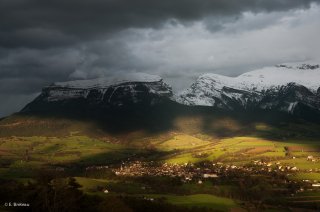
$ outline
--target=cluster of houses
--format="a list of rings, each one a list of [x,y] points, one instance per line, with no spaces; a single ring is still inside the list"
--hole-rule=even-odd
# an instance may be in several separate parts
[[[85,168],[85,171],[100,170],[107,169],[110,167],[108,166],[89,166]]]
[[[167,163],[154,165],[150,162],[135,161],[128,164],[124,164],[119,168],[113,169],[114,173],[118,176],[133,176],[137,177],[142,176],[159,176],[180,177],[184,181],[190,181],[196,178],[217,178],[218,174],[209,169],[203,169],[199,167],[195,167],[194,165],[189,163],[181,164],[171,164]]]
[[[238,180],[242,177],[245,177],[249,175],[268,175],[270,180],[274,181],[276,176],[287,176],[296,174],[301,171],[295,166],[291,166],[286,164],[282,164],[280,161],[272,162],[267,162],[260,160],[254,160],[249,164],[243,165],[234,165],[221,162],[207,162],[203,164],[191,164],[193,163],[178,164],[137,161],[130,161],[122,162],[121,166],[114,167],[112,166],[92,166],[86,167],[86,171],[97,170],[110,170],[117,176],[131,177],[154,176],[158,176],[177,177],[181,179],[181,181],[185,183],[190,182],[197,182],[198,184],[202,184],[204,180],[213,179],[222,180],[229,176],[233,179]],[[311,191],[320,189],[320,180],[304,180],[302,184],[295,180],[281,178],[277,181],[286,184],[296,184],[298,183],[302,186],[296,192],[302,192],[306,189]],[[107,188],[103,193],[110,193]]]
[[[279,172],[292,171],[299,171],[299,170],[296,166],[282,165],[280,161],[272,163],[270,162],[263,162],[259,160],[255,160],[254,162],[253,160],[253,164],[257,166],[261,166],[262,167],[261,170],[267,170],[269,172],[274,172],[281,171]]]
[[[273,173],[279,173],[287,175],[290,175],[298,172],[300,170],[295,166],[290,166],[285,164],[281,164],[281,162],[264,162],[260,160],[254,160],[251,164],[243,166],[239,165],[235,165],[225,164],[222,162],[209,163],[201,166],[190,163],[180,164],[168,164],[170,163],[159,164],[148,162],[135,161],[131,162],[124,163],[120,166],[122,167],[111,169],[118,176],[128,176],[132,177],[147,176],[159,176],[180,177],[184,183],[193,180],[197,180],[200,185],[204,179],[221,177],[228,176],[232,175],[233,173],[249,175],[254,174],[268,174],[273,175]],[[314,182],[313,187],[318,187],[318,182]]]
[[[246,166],[236,165],[232,165],[226,164],[225,166],[222,162],[214,163],[212,165],[215,172],[221,175],[228,175],[228,172],[232,171],[236,171],[244,173],[253,174],[262,174],[278,172],[288,172],[290,173],[299,171],[299,170],[296,166],[283,165],[279,162],[272,163],[270,162],[264,162],[260,160],[255,160],[250,164],[244,165]]]
[[[244,166],[225,164],[221,162],[212,163],[200,166],[197,166],[191,163],[179,164],[171,164],[167,163],[161,164],[154,164],[151,162],[147,162],[135,161],[121,164],[121,167],[113,169],[113,172],[118,176],[129,176],[133,177],[146,176],[159,176],[180,177],[184,181],[190,181],[193,179],[197,179],[216,178],[220,176],[227,176],[234,172],[252,174],[262,174],[278,172],[295,172],[300,170],[296,166],[282,165],[279,161],[273,164],[258,160],[253,162],[253,164],[248,166]]]

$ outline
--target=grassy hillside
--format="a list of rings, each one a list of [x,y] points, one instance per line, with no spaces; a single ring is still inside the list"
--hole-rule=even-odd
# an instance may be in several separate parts
[[[313,202],[319,201],[320,191],[315,190],[311,196],[306,189],[292,196],[290,192],[297,192],[301,187],[307,188],[312,184],[304,185],[306,180],[313,183],[320,182],[320,170],[319,165],[320,153],[320,125],[316,123],[284,119],[280,122],[264,117],[244,117],[240,115],[211,113],[207,111],[183,111],[170,119],[170,129],[161,128],[161,130],[151,131],[147,128],[141,127],[134,129],[124,128],[116,132],[110,129],[99,120],[76,119],[57,117],[26,115],[18,114],[0,120],[0,178],[6,180],[14,180],[18,182],[34,181],[41,172],[45,170],[54,172],[56,176],[65,177],[74,177],[82,187],[80,191],[86,194],[104,198],[124,196],[129,199],[120,200],[132,207],[133,202],[142,200],[150,203],[163,205],[167,204],[185,208],[195,207],[226,211],[236,208],[259,208],[263,207],[274,209],[275,205],[280,204],[282,209],[286,208],[286,204],[292,203],[297,208],[301,207],[314,209],[319,206]],[[192,164],[202,170],[202,164],[220,164],[221,170],[218,180],[204,179],[197,177],[187,182],[182,178],[155,176],[116,176],[114,170],[129,166],[134,161],[152,162],[160,167],[164,164],[177,164],[180,168],[188,164]],[[282,200],[281,204],[272,199],[259,195],[264,193],[272,197],[275,193]],[[253,167],[253,172],[247,173],[238,168],[232,171],[232,167]],[[287,171],[287,167],[296,167],[297,171]],[[280,170],[268,173],[267,169]],[[107,195],[103,192],[106,188],[110,191]],[[307,156],[312,156],[313,160],[309,160]],[[220,169],[216,165],[215,172]],[[290,183],[281,183],[285,181]]]
[[[54,117],[45,117],[21,115],[16,115],[0,120],[0,154],[2,167],[20,166],[27,160],[27,164],[44,165],[62,165],[66,166],[73,164],[80,166],[91,164],[108,164],[117,163],[128,158],[132,159],[154,160],[172,163],[185,163],[190,162],[195,163],[203,161],[218,161],[235,164],[244,164],[253,160],[262,159],[270,161],[279,161],[296,166],[301,169],[309,169],[316,168],[318,164],[312,163],[304,159],[311,154],[315,157],[319,157],[320,141],[320,125],[301,121],[276,123],[264,121],[251,121],[225,116],[212,115],[197,113],[199,114],[184,114],[175,118],[172,122],[173,127],[169,130],[150,132],[142,128],[138,130],[126,130],[116,133],[108,131],[99,122],[84,120],[78,120]]]

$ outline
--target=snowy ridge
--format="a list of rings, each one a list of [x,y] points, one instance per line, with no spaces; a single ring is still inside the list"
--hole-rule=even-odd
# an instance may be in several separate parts
[[[288,63],[271,67],[267,67],[257,70],[245,73],[236,77],[229,77],[216,74],[206,74],[202,75],[186,90],[177,95],[175,99],[178,103],[197,106],[208,106],[224,110],[233,111],[258,111],[263,110],[283,112],[304,118],[312,120],[320,118],[320,66],[317,64],[306,64]]]
[[[312,91],[316,91],[320,85],[320,68],[318,64],[304,64],[286,63],[288,64],[283,64],[272,67],[267,67],[257,70],[245,73],[235,78],[234,79],[236,84],[239,88],[248,89],[252,89],[256,88],[257,92],[275,87],[282,86],[292,82],[298,84],[302,85],[306,87]]]
[[[119,75],[111,77],[101,78],[86,80],[79,80],[63,82],[56,82],[49,86],[50,87],[59,87],[68,88],[85,89],[102,88],[106,88],[110,86],[115,85],[131,82],[158,82],[162,80],[162,78],[158,76],[142,73],[129,73],[131,74],[127,74]]]
[[[288,63],[271,67],[267,67],[242,74],[236,77],[229,77],[211,73],[202,75],[193,83],[191,87],[177,95],[176,101],[183,104],[190,105],[215,106],[222,108],[228,107],[228,100],[230,103],[230,99],[238,101],[238,103],[244,106],[246,105],[248,100],[253,101],[260,101],[262,97],[261,94],[268,90],[272,90],[276,91],[290,83],[294,83],[305,87],[315,94],[320,86],[320,65],[312,63],[308,64]]]
[[[113,94],[117,92],[118,89],[123,89],[130,93],[134,96],[140,91],[135,90],[137,83],[143,83],[148,88],[148,92],[155,94],[164,95],[169,94],[172,90],[162,89],[160,88],[166,85],[159,76],[142,73],[131,73],[127,74],[124,74],[111,77],[99,78],[95,79],[83,80],[79,80],[63,82],[56,82],[47,87],[43,88],[46,93],[46,97],[47,101],[58,101],[71,99],[84,98],[88,98],[90,92],[95,92],[99,94],[97,98],[102,101],[107,91],[110,91],[111,95],[108,99],[110,99]]]
[[[124,74],[111,77],[86,80],[80,80],[64,82],[57,82],[43,88],[42,92],[35,102],[44,103],[44,102],[58,104],[64,102],[81,101],[83,104],[104,106],[117,105],[119,106],[139,103],[144,102],[150,102],[150,104],[172,96],[172,88],[164,82],[161,77],[153,75],[141,73],[132,73],[130,74]]]
[[[308,88],[313,91],[316,91],[320,86],[320,69],[319,65],[309,65],[314,69],[302,69],[309,66],[305,64],[300,65],[292,66],[284,64],[272,67],[267,67],[245,73],[236,77],[228,77],[215,74],[205,74],[201,76],[197,79],[201,81],[211,82],[217,85],[220,89],[224,86],[230,87],[238,89],[262,91],[274,87],[282,86],[293,82],[304,86]]]

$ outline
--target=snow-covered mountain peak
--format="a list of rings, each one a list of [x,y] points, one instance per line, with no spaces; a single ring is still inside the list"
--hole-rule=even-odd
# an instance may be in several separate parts
[[[275,66],[270,67],[266,67],[253,71],[247,72],[236,77],[229,77],[211,73],[202,75],[199,77],[196,83],[201,84],[207,85],[209,84],[214,85],[220,90],[223,86],[227,87],[244,90],[252,90],[261,91],[275,87],[279,87],[293,82],[302,85],[306,87],[314,92],[320,87],[320,68],[319,64],[283,64]]]
[[[158,76],[144,73],[128,73],[130,74],[125,74],[109,77],[93,79],[85,80],[79,80],[63,82],[58,82],[54,83],[49,87],[54,87],[73,88],[83,89],[100,88],[105,88],[114,85],[131,82],[158,82],[162,80],[162,78]]]
[[[306,64],[289,63],[270,67],[266,67],[245,73],[235,77],[229,77],[211,73],[201,75],[189,88],[177,95],[176,101],[183,104],[190,105],[213,106],[218,108],[232,110],[253,108],[268,109],[274,109],[282,111],[293,111],[299,103],[306,105],[316,109],[320,103],[318,99],[320,92],[320,69],[318,64]]]
[[[255,86],[259,90],[263,90],[268,89],[271,87],[276,87],[285,85],[293,82],[304,86],[308,88],[313,91],[315,91],[319,88],[320,84],[320,70],[318,64],[285,64],[272,67],[267,67],[249,72],[243,74],[237,77],[237,80],[243,85],[248,85],[250,84]]]

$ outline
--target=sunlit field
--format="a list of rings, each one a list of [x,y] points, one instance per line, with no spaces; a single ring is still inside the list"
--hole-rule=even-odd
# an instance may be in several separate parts
[[[256,123],[248,125],[241,125],[236,120],[224,119],[217,121],[225,130],[223,135],[216,133],[216,124],[205,130],[200,127],[201,117],[182,118],[176,119],[175,128],[169,131],[150,133],[142,130],[126,132],[119,134],[112,134],[102,131],[91,123],[67,121],[53,122],[49,119],[41,119],[48,124],[48,128],[41,131],[41,135],[32,134],[26,129],[39,127],[34,118],[15,117],[13,123],[19,123],[19,129],[8,124],[11,120],[4,120],[1,125],[0,150],[1,163],[0,172],[2,179],[13,180],[24,185],[37,182],[39,173],[48,171],[61,178],[73,177],[79,185],[79,190],[86,195],[102,198],[126,198],[120,201],[127,201],[131,204],[136,201],[151,204],[167,205],[176,209],[217,210],[224,211],[260,208],[261,209],[275,209],[274,204],[284,209],[289,205],[296,207],[318,208],[320,190],[311,185],[320,182],[320,146],[316,136],[318,125],[311,125],[307,128],[300,124],[276,126],[266,123]],[[203,173],[217,173],[217,178],[206,178]],[[51,136],[51,129],[57,129],[58,136]],[[271,198],[274,192],[280,194],[278,200]],[[295,128],[294,134],[287,134],[289,128]],[[186,176],[187,170],[193,173],[189,180]],[[74,124],[81,126],[80,130],[74,130]],[[29,124],[22,125],[23,120],[28,120]],[[254,129],[248,133],[247,128]]]

